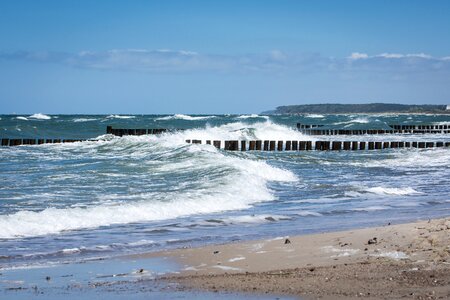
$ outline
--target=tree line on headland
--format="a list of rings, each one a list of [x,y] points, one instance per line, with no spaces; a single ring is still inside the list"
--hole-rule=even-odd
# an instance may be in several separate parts
[[[279,106],[275,110],[263,112],[266,114],[337,114],[360,113],[427,113],[446,114],[450,114],[450,106],[444,105],[410,105],[390,103],[380,103],[358,104],[335,104],[329,103],[327,104],[315,104],[293,105]]]

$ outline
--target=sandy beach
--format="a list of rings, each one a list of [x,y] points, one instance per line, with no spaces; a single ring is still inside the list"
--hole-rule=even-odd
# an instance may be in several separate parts
[[[347,299],[362,297],[372,299],[398,299],[450,299],[450,218],[402,224],[338,232],[289,237],[282,236],[271,239],[177,250],[150,254],[146,257],[163,256],[174,260],[185,267],[180,274],[162,277],[160,280],[178,283],[177,289],[184,290],[197,289],[211,291],[226,291],[294,295],[302,298]]]

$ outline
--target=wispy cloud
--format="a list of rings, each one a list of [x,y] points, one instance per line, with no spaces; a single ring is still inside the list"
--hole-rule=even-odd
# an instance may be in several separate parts
[[[183,50],[178,51],[163,49],[157,50],[135,49],[118,49],[106,51],[84,51],[77,53],[55,52],[34,52],[28,51],[0,52],[0,59],[59,64],[73,67],[100,70],[152,72],[153,73],[168,72],[172,73],[181,72],[300,72],[329,72],[380,71],[403,73],[413,70],[417,72],[440,71],[450,72],[450,57],[436,57],[423,53],[410,54],[392,53],[385,53],[370,55],[366,53],[354,52],[347,57],[341,58],[326,57],[318,54],[290,54],[277,50],[262,54],[230,55],[206,54]]]

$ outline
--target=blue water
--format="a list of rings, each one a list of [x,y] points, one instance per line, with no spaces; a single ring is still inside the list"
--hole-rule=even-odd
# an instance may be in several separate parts
[[[352,129],[367,129],[394,124],[450,124],[450,115],[378,115],[296,116],[220,115],[216,116],[154,115],[114,116],[100,115],[36,115],[32,116],[0,115],[0,138],[40,138],[95,139],[99,141],[0,148],[0,269],[7,270],[51,264],[80,262],[92,259],[206,244],[334,230],[408,221],[450,215],[450,148],[420,149],[389,149],[372,151],[320,152],[226,152],[205,144],[199,145],[186,144],[185,139],[216,140],[316,140],[315,136],[305,136],[296,130],[296,123],[325,124]],[[319,137],[323,139],[343,140],[450,141],[449,134],[405,135]],[[117,128],[178,128],[187,130],[155,136],[138,136],[114,137],[105,134],[107,124]]]

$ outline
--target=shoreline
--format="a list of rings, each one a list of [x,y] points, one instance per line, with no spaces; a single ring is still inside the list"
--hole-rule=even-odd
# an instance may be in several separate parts
[[[361,297],[374,299],[393,298],[437,299],[450,297],[450,217],[402,224],[351,230],[258,240],[167,251],[144,254],[133,256],[141,258],[162,257],[176,262],[182,266],[180,273],[164,275],[156,279],[178,284],[176,290],[203,290],[213,292],[238,292],[264,294],[279,294],[310,298],[341,299],[349,299]]]

